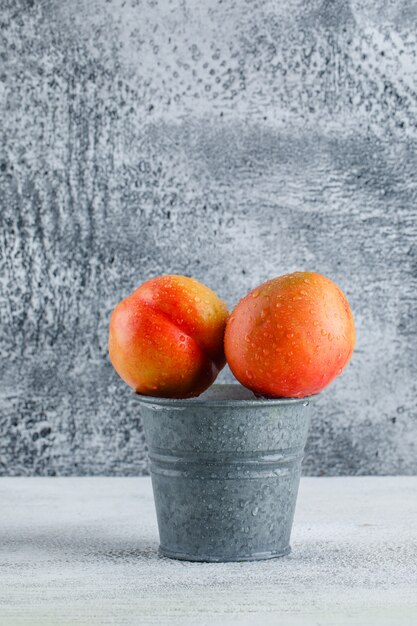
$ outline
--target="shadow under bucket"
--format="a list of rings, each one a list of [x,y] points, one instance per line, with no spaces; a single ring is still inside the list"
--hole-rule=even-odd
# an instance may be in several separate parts
[[[221,562],[268,559],[285,555],[291,551],[289,543],[300,476],[303,454],[309,427],[311,398],[297,399],[258,399],[249,390],[236,385],[215,385],[198,398],[181,400],[139,396],[149,454],[152,481],[160,538],[160,552],[167,557],[185,560]]]

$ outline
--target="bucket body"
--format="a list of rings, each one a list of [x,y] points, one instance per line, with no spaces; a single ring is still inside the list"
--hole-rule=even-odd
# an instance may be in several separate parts
[[[152,481],[160,538],[160,552],[168,557],[186,560],[222,562],[266,559],[287,555],[291,549],[289,544],[301,469],[301,464],[308,431],[311,399],[258,399],[249,391],[238,385],[214,385],[198,399],[179,400],[139,396],[149,454]]]

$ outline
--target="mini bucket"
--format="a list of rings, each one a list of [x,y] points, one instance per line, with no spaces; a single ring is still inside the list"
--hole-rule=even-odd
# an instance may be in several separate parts
[[[150,467],[160,538],[160,553],[165,556],[183,560],[217,562],[258,560],[284,556],[290,552],[290,537],[300,477],[302,460],[309,427],[311,398],[298,399],[286,398],[270,399],[256,398],[249,390],[236,385],[214,385],[198,398],[184,400],[139,396],[150,463]]]

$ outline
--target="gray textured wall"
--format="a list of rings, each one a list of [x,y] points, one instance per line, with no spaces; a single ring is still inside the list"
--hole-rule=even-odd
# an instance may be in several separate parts
[[[417,469],[417,239],[417,4],[412,0],[288,0],[284,1],[145,0],[0,0],[0,208],[1,212],[0,375],[0,474],[137,474],[147,469],[138,404],[110,367],[106,348],[109,313],[116,302],[147,278],[165,272],[185,273],[205,282],[233,305],[250,289],[270,277],[297,269],[315,269],[334,279],[345,290],[355,314],[358,334],[357,350],[347,371],[323,396],[315,413],[305,466],[310,474],[414,473]]]

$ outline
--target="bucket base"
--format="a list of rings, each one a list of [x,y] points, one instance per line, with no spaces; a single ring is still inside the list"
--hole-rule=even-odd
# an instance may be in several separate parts
[[[213,555],[207,556],[201,556],[187,555],[171,551],[160,546],[159,551],[159,555],[172,559],[194,562],[213,562],[217,563],[232,562],[255,561],[272,559],[286,556],[291,552],[291,548],[289,545],[285,550],[278,553],[272,552],[260,552],[249,555],[235,556],[225,556],[225,557]]]

